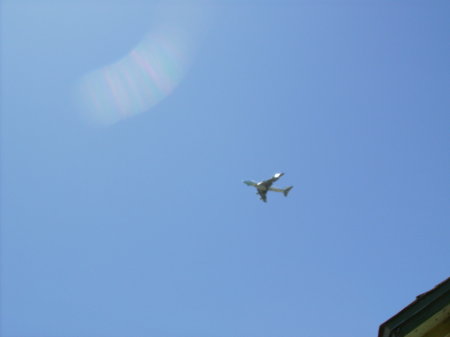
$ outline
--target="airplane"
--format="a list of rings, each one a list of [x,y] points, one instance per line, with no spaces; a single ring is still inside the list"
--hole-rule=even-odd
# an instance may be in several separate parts
[[[257,194],[259,194],[260,198],[263,202],[267,202],[267,198],[266,195],[268,191],[282,192],[285,196],[287,196],[289,192],[293,187],[294,186],[290,186],[288,187],[283,189],[271,187],[274,182],[284,175],[284,173],[276,173],[273,177],[267,180],[259,182],[255,182],[247,180],[242,182],[249,186],[254,186],[257,190]]]

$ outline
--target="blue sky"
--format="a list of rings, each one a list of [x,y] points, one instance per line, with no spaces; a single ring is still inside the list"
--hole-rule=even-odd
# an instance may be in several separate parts
[[[172,4],[148,1],[3,1],[1,5],[1,337],[230,337],[355,337],[376,335],[380,324],[449,275],[449,154],[448,37],[450,4],[446,1],[307,1],[303,2],[239,1]],[[288,198],[271,193],[265,205],[242,180],[263,180],[280,171],[286,174],[276,185],[295,185]]]

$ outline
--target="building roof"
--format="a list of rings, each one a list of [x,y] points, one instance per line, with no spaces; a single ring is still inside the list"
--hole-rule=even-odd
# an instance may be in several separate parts
[[[437,285],[431,290],[417,296],[415,301],[414,301],[398,313],[380,325],[378,337],[402,337],[435,336],[450,337],[450,278],[447,278],[446,280]],[[438,334],[434,333],[439,330]]]

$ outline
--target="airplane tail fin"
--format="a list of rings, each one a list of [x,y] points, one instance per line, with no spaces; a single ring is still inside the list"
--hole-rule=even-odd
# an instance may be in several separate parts
[[[293,187],[294,186],[289,186],[291,187],[287,187],[286,189],[283,190],[284,197],[285,196],[286,198],[289,192]]]

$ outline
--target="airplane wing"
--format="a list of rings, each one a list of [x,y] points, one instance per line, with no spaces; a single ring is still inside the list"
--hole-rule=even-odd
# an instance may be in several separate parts
[[[263,185],[264,183],[267,188],[270,188],[271,185],[284,175],[284,173],[276,173],[273,177],[267,180],[263,181]]]
[[[266,195],[267,191],[264,191],[258,190],[258,194],[259,194],[261,199],[263,202],[267,202],[267,198]]]
[[[249,186],[253,186],[256,187],[257,185],[257,183],[252,181],[247,181],[249,180],[243,182],[243,183]]]
[[[277,180],[285,174],[283,173],[276,173],[275,175],[274,173],[273,179]]]

